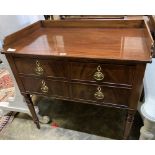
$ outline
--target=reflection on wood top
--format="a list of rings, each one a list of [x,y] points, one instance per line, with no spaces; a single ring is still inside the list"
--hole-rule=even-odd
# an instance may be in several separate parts
[[[19,54],[42,55],[52,56],[73,57],[79,57],[107,59],[127,60],[146,61],[150,61],[150,49],[147,48],[146,42],[144,36],[144,29],[142,28],[84,28],[60,28],[62,27],[56,28],[46,28],[40,27],[39,29],[28,35],[27,35],[6,47],[16,49],[15,53]]]

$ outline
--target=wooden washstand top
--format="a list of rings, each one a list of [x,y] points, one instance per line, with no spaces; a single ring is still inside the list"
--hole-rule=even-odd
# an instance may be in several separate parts
[[[38,55],[49,56],[70,57],[87,58],[91,58],[108,60],[122,60],[147,62],[151,62],[151,48],[154,44],[153,40],[148,29],[147,25],[144,20],[105,20],[103,21],[99,20],[95,21],[88,20],[84,21],[40,21],[29,26],[11,35],[6,37],[4,41],[4,49],[3,53],[7,54],[10,53],[15,54]],[[14,51],[7,50],[10,48],[16,50]]]

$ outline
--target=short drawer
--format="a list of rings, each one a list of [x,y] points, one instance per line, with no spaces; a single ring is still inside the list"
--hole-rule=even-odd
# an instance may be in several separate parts
[[[52,60],[44,60],[28,58],[14,58],[14,61],[17,68],[18,73],[20,74],[31,75],[42,76],[58,78],[66,78],[67,76],[67,65],[64,61]]]
[[[123,105],[128,106],[128,103],[130,95],[130,89],[122,88],[112,87],[106,86],[92,85],[76,83],[72,83],[71,88],[72,96],[71,94],[72,99],[77,100],[81,100],[87,101],[91,103],[91,101],[96,102],[98,102],[98,104],[105,104],[103,103],[112,104]]]
[[[41,94],[49,96],[53,96],[60,97],[68,98],[69,96],[68,91],[69,93],[68,88],[68,83],[66,82],[54,80],[47,80],[35,78],[25,77],[21,77],[22,82],[24,86],[26,92],[33,93]]]
[[[120,65],[106,64],[88,63],[82,63],[72,62],[71,65],[71,79],[74,80],[79,80],[96,82],[105,83],[123,84],[132,85],[133,74],[134,70],[134,66]]]

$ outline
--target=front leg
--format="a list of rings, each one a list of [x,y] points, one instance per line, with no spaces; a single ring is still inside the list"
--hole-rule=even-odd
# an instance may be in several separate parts
[[[28,107],[31,113],[33,120],[36,125],[39,130],[40,128],[40,126],[38,118],[35,110],[34,107],[33,103],[29,94],[23,94],[24,97],[26,101]]]
[[[32,101],[34,104],[35,111],[39,120],[40,123],[45,124],[49,123],[51,120],[49,116],[43,115],[44,116],[40,115],[38,105],[37,107],[37,103],[43,98],[40,96],[33,95],[32,97]]]
[[[126,121],[124,133],[123,139],[126,139],[124,140],[128,139],[131,129],[133,123],[135,112],[134,110],[128,110]]]

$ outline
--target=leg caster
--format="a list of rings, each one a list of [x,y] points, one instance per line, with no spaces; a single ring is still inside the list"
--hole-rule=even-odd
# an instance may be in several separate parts
[[[50,117],[48,116],[44,116],[46,115],[42,116],[40,115],[39,112],[38,106],[36,106],[34,107],[37,115],[40,123],[44,124],[48,124],[50,121]]]
[[[44,124],[48,124],[50,122],[50,118],[47,116],[42,116],[38,115],[39,121],[40,123]]]

